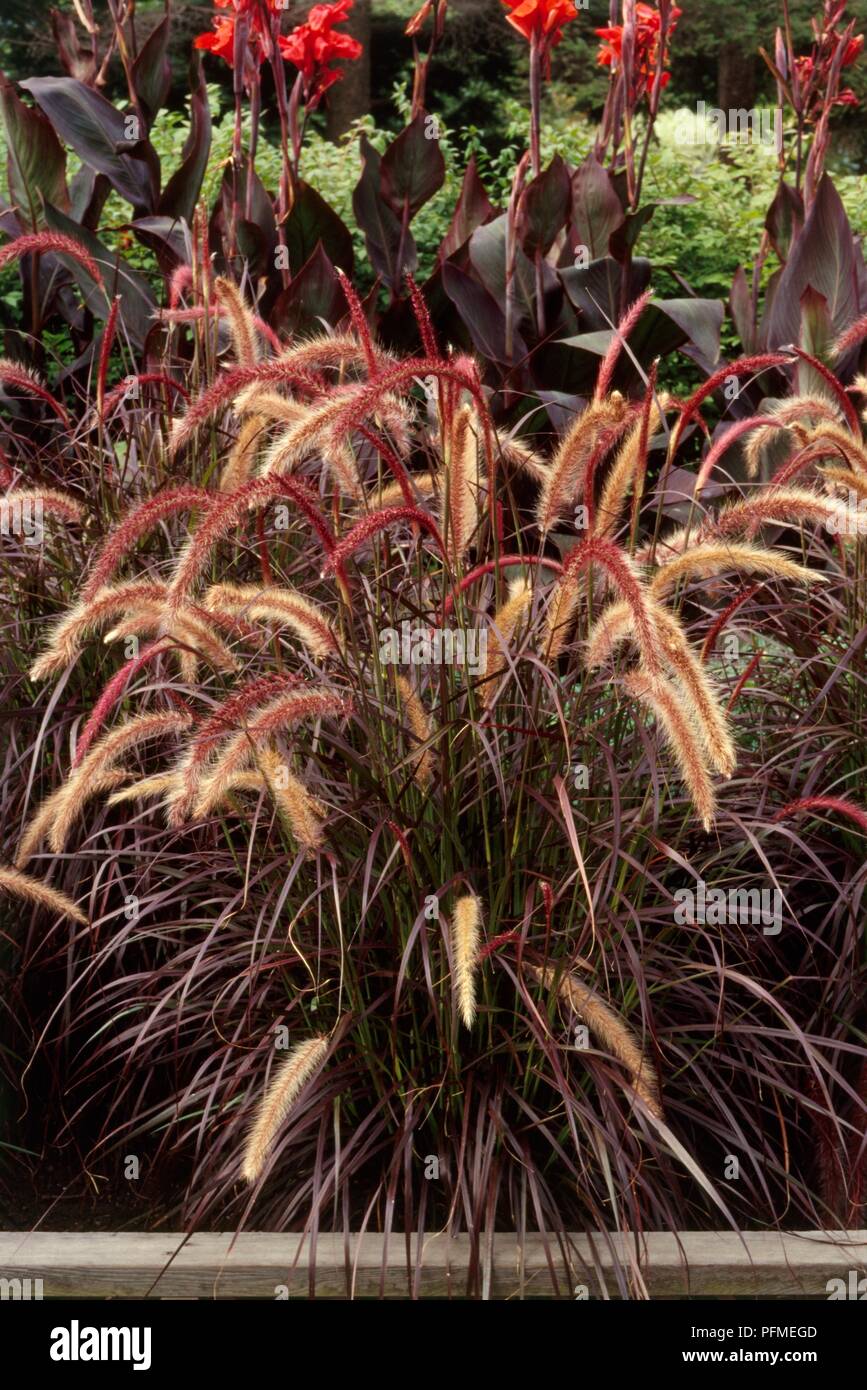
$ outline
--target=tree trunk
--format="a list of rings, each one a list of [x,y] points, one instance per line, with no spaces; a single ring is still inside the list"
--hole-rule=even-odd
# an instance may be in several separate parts
[[[355,4],[348,16],[347,22],[341,25],[341,31],[349,33],[363,45],[362,56],[354,61],[346,61],[342,64],[344,75],[343,79],[332,86],[327,95],[327,132],[330,139],[335,142],[348,130],[352,122],[368,113],[371,105],[370,54],[371,28],[371,0],[355,0]]]
[[[756,75],[756,64],[751,54],[745,53],[743,44],[737,41],[729,41],[722,44],[719,53],[717,75],[717,105],[722,111],[750,109],[754,106],[757,86]]]

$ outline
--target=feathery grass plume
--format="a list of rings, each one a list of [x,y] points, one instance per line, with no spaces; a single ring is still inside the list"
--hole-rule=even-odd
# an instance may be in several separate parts
[[[835,513],[835,506],[828,499],[806,489],[773,487],[729,505],[702,526],[695,540],[700,543],[708,538],[723,536],[727,537],[744,533],[751,535],[761,526],[769,524],[796,524],[802,522],[826,523]]]
[[[267,621],[285,624],[294,632],[317,659],[323,660],[339,651],[338,643],[324,610],[288,586],[266,588],[254,585],[216,584],[208,590],[204,598],[205,607],[211,610],[234,611],[253,621]]]
[[[841,381],[835,375],[819,358],[799,346],[792,344],[788,349],[798,358],[808,364],[824,383],[831,397],[835,400],[854,435],[860,438],[860,431],[857,411]]]
[[[673,457],[680,443],[684,430],[698,412],[703,402],[731,378],[740,379],[745,376],[758,375],[772,368],[791,364],[792,358],[789,353],[770,352],[765,354],[748,355],[722,366],[702,383],[685,403],[676,420],[669,447],[669,456]]]
[[[636,326],[644,309],[652,296],[653,290],[649,287],[639,295],[627,309],[625,314],[613,330],[612,339],[600,364],[594,395],[595,400],[601,400],[608,395],[611,382],[622,351],[630,334]]]
[[[539,483],[544,484],[548,476],[549,464],[544,458],[519,439],[506,439],[499,441],[500,454],[506,464]]]
[[[327,1035],[318,1035],[297,1044],[277,1067],[273,1079],[259,1105],[246,1143],[241,1170],[243,1178],[252,1185],[260,1176],[275,1138],[299,1094],[324,1061],[328,1051],[329,1039]]]
[[[825,576],[789,560],[773,551],[741,542],[727,542],[723,545],[709,542],[668,560],[657,572],[651,582],[651,590],[656,598],[666,593],[682,579],[710,578],[731,571],[741,573],[752,572],[795,582],[825,582]]]
[[[40,680],[57,673],[76,660],[88,635],[97,630],[104,621],[133,611],[139,607],[150,607],[165,600],[166,586],[158,582],[131,580],[99,590],[90,600],[81,600],[57,621],[51,631],[46,649],[35,661],[30,671],[31,680]]]
[[[633,416],[628,403],[618,392],[603,400],[594,400],[575,421],[562,439],[542,482],[536,510],[536,522],[544,535],[560,517],[565,508],[580,500],[583,495],[587,466],[601,442],[608,438],[609,447],[614,446]]]
[[[836,488],[845,488],[847,493],[851,492],[860,500],[867,499],[867,477],[851,470],[834,466],[827,466],[819,472],[820,479],[827,489]]]
[[[169,453],[173,458],[216,413],[234,401],[243,389],[255,383],[266,385],[285,384],[306,392],[313,398],[317,397],[323,388],[322,379],[293,365],[288,359],[289,354],[252,366],[239,366],[225,372],[190,404],[183,416],[177,417],[172,424],[169,442]]]
[[[559,655],[579,600],[582,573],[590,564],[601,568],[607,582],[628,604],[632,613],[634,632],[644,664],[650,672],[658,671],[658,636],[654,620],[655,609],[651,607],[647,586],[637,567],[628,554],[607,537],[589,536],[571,551],[564,562],[562,574],[551,597],[546,620],[544,654],[549,665]]]
[[[845,330],[838,336],[831,349],[832,355],[838,358],[844,355],[848,350],[864,341],[867,336],[867,313],[857,319]]]
[[[672,750],[693,803],[705,831],[710,831],[715,816],[715,793],[707,767],[701,739],[682,693],[661,673],[651,674],[640,667],[623,676],[624,689],[654,715]]]
[[[209,760],[220,744],[241,728],[249,712],[299,684],[299,677],[291,672],[257,677],[242,684],[200,724],[174,769],[178,781],[167,801],[168,823],[176,827],[184,823],[192,813],[200,782],[206,771]]]
[[[234,735],[199,781],[194,813],[198,817],[204,816],[223,799],[228,781],[235,772],[245,767],[258,749],[276,735],[290,730],[303,721],[348,713],[350,703],[335,692],[314,688],[310,689],[290,690],[259,709],[240,732]]]
[[[273,389],[254,382],[234,399],[233,408],[238,415],[257,414],[269,421],[291,425],[306,417],[309,411],[309,406],[283,396]]]
[[[494,502],[495,464],[490,417],[475,360],[464,355],[444,361],[421,358],[409,358],[395,364],[368,382],[361,382],[349,389],[340,413],[331,427],[330,434],[336,444],[352,435],[368,417],[381,414],[396,392],[410,390],[419,378],[432,377],[469,394],[475,406],[488,469],[489,498]]]
[[[778,424],[768,415],[753,415],[732,423],[716,437],[703,460],[696,479],[694,497],[698,499],[719,461],[743,435],[752,431],[762,431],[769,428],[778,429]]]
[[[300,848],[311,854],[320,848],[324,839],[323,818],[325,814],[325,807],[291,771],[280,752],[274,748],[265,748],[258,754],[258,762],[265,782],[274,801]]]
[[[376,374],[377,368],[372,336],[369,323],[362,303],[350,279],[340,267],[334,267],[347,305],[352,326],[356,333],[365,356],[366,365],[371,378]]]
[[[455,902],[452,921],[452,947],[454,962],[454,988],[461,1018],[467,1029],[472,1028],[476,1015],[475,973],[481,938],[481,909],[479,901],[475,894],[470,893],[462,896]]]
[[[192,266],[185,264],[179,264],[172,273],[169,282],[169,308],[177,308],[185,291],[193,286],[193,273]]]
[[[0,892],[6,893],[43,909],[74,920],[83,925],[87,924],[88,918],[67,895],[15,869],[0,866]]]
[[[858,471],[867,472],[867,450],[859,437],[855,437],[842,427],[824,423],[810,431],[807,442],[811,444],[821,444],[827,441],[829,445],[836,446],[835,452],[842,454],[852,468]]]
[[[225,311],[238,364],[249,365],[255,364],[258,358],[258,349],[255,327],[252,316],[246,305],[238,288],[232,281],[219,275],[214,281],[213,290],[218,303]]]
[[[134,399],[138,399],[138,388],[147,385],[158,385],[171,390],[182,397],[184,401],[189,401],[189,393],[183,385],[165,374],[156,371],[128,375],[106,395],[103,403],[102,416],[105,420],[119,404],[132,394],[132,389],[136,388]]]
[[[243,421],[226,463],[220,474],[219,489],[221,493],[233,492],[249,480],[255,469],[256,457],[262,435],[267,426],[267,421],[263,415],[249,414]]]
[[[445,561],[446,549],[435,522],[427,513],[417,507],[395,506],[370,513],[356,523],[327,556],[323,574],[334,572],[340,576],[346,562],[359,547],[384,528],[401,521],[414,523],[431,535]]]
[[[198,608],[193,609],[181,608],[168,619],[163,605],[150,608],[143,606],[105,634],[104,643],[122,640],[129,636],[143,636],[149,633],[158,634],[178,644],[178,654],[184,679],[191,683],[195,680],[200,658],[206,660],[215,670],[225,673],[236,673],[239,669],[239,663],[229,648],[211,627],[211,615]]]
[[[157,638],[145,646],[141,651],[129,658],[104,686],[78,739],[73,760],[73,769],[77,768],[84,759],[92,744],[102,730],[110,714],[124,696],[130,681],[140,670],[157,656],[163,654],[171,644],[171,638]]]
[[[106,777],[117,775],[116,761],[124,754],[152,738],[182,731],[192,724],[192,716],[183,711],[176,709],[137,715],[106,734],[93,746],[63,784],[43,803],[25,834],[19,853],[19,861],[27,847],[27,858],[46,833],[50,847],[56,854],[63,850],[72,827],[89,800],[107,788]],[[34,839],[38,827],[39,839]]]
[[[162,492],[133,508],[109,535],[97,555],[80,595],[81,603],[90,603],[107,582],[135,543],[168,517],[181,511],[211,507],[215,495],[197,487],[182,486]]]
[[[525,575],[510,581],[507,600],[494,614],[488,646],[484,675],[480,688],[484,707],[489,708],[497,691],[501,676],[506,668],[506,654],[516,630],[532,606],[532,587]]]
[[[550,665],[554,664],[562,654],[569,636],[575,627],[585,576],[571,573],[553,587],[546,611],[544,637],[541,650],[545,661]]]
[[[736,755],[726,717],[718,696],[698,656],[693,650],[677,618],[657,602],[649,600],[659,638],[662,661],[680,689],[713,767],[725,777],[731,777],[736,765]],[[611,605],[600,615],[589,634],[585,656],[587,669],[594,669],[610,658],[616,645],[632,636],[633,621],[631,611],[624,601],[620,600]]]
[[[573,972],[562,973],[559,977],[555,966],[543,968],[527,965],[526,969],[549,991],[556,989],[559,995],[586,1024],[595,1037],[628,1071],[633,1089],[656,1118],[663,1119],[659,1079],[655,1068],[649,1057],[643,1053],[639,1042],[629,1025],[591,988]]]
[[[409,292],[411,304],[425,355],[435,359],[439,354],[434,330],[429,310],[423,294],[411,273],[407,271],[404,276]]]
[[[68,522],[79,524],[83,521],[84,513],[82,506],[70,495],[55,489],[43,488],[17,488],[0,497],[0,517],[3,523],[4,533],[10,532],[18,516],[22,516],[33,508],[37,508],[47,514],[57,516]]]
[[[40,231],[19,236],[0,249],[0,269],[13,260],[32,253],[39,254],[52,253],[70,256],[83,267],[100,288],[104,288],[102,276],[99,267],[82,243],[63,233],[47,231]]]
[[[453,569],[459,567],[470,545],[478,523],[478,434],[473,407],[467,402],[457,410],[454,416],[445,463],[445,490],[446,500],[445,531],[450,562]]]
[[[827,420],[839,425],[840,413],[826,397],[797,396],[776,401],[764,416],[753,417],[759,424],[775,433],[785,430],[793,431],[801,443],[805,442],[807,431],[806,421],[813,419]],[[767,434],[762,430],[749,439],[744,451],[744,457],[747,476],[754,479],[757,475],[767,440]],[[739,422],[742,431],[746,422]],[[736,437],[731,431],[731,441]]]
[[[334,540],[327,523],[316,505],[315,494],[303,483],[283,476],[270,474],[265,477],[252,479],[234,492],[221,495],[212,505],[179,554],[169,588],[167,604],[171,610],[176,610],[184,603],[192,586],[207,563],[214,546],[234,529],[251,508],[263,506],[277,497],[285,497],[292,501],[313,527],[329,554],[334,553]]]
[[[181,308],[165,308],[158,311],[158,317],[162,322],[174,325],[198,322],[209,317],[219,317],[231,320],[232,316],[225,305],[212,304],[207,307],[199,305]],[[257,315],[248,311],[251,330],[269,343],[276,355],[280,355],[285,346],[269,324]]]
[[[64,406],[44,387],[35,373],[23,365],[4,358],[0,358],[0,384],[9,385],[36,397],[49,406],[54,413],[66,426],[70,426],[69,416]]]
[[[616,528],[646,452],[648,439],[658,432],[663,422],[663,412],[668,401],[667,395],[663,394],[656,398],[649,394],[638,418],[626,435],[606,475],[594,520],[594,533],[604,537],[610,536]]]
[[[68,784],[64,784],[43,802],[25,829],[17,848],[14,862],[17,869],[23,869],[47,837],[50,845],[58,812],[65,804],[64,792]],[[107,791],[112,791],[127,780],[127,773],[119,769],[111,768],[94,775],[88,788],[87,796],[75,805],[64,821],[64,841],[87,802]]]
[[[105,388],[111,352],[115,338],[118,314],[121,300],[120,295],[115,295],[112,300],[107,320],[104,327],[99,354],[96,382],[96,409],[98,418],[103,418],[104,414]]]
[[[373,494],[371,500],[377,508],[389,507],[395,505],[400,505],[405,499],[404,488],[400,481],[395,480],[387,484]],[[422,500],[426,500],[434,496],[438,488],[438,483],[436,477],[428,471],[408,474],[412,488]]]
[[[863,833],[867,835],[867,810],[847,797],[840,797],[817,795],[798,799],[789,803],[774,815],[772,822],[777,823],[805,812],[817,813],[823,811],[828,811],[845,816],[860,828]]]
[[[264,474],[291,472],[312,455],[317,454],[338,482],[343,492],[357,499],[361,498],[363,494],[355,459],[345,440],[332,436],[329,427],[340,414],[347,394],[347,388],[335,388],[327,400],[314,402],[300,418],[273,441],[264,457],[261,470]]]
[[[143,778],[114,792],[107,798],[106,805],[112,806],[133,801],[143,800],[154,795],[160,795],[174,790],[177,784],[177,772],[170,772]]]
[[[413,778],[417,785],[423,789],[427,787],[432,779],[435,761],[433,751],[429,745],[433,734],[432,724],[419,696],[405,676],[396,673],[395,680],[413,739],[418,744],[425,745],[414,767]]]

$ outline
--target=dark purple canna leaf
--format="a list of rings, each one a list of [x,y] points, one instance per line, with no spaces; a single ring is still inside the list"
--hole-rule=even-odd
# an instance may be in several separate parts
[[[517,217],[517,234],[525,253],[532,258],[537,251],[545,256],[569,220],[572,201],[572,185],[566,164],[558,154],[548,167],[525,187],[518,204]]]
[[[383,197],[397,218],[410,222],[419,210],[441,187],[445,178],[445,164],[436,133],[435,120],[421,110],[410,123],[390,144],[382,157],[380,168],[380,189]]]
[[[9,194],[23,224],[35,230],[43,223],[42,202],[47,201],[65,210],[69,210],[69,194],[66,181],[66,154],[47,117],[37,108],[28,107],[20,100],[12,84],[0,74],[0,104],[7,145],[7,175]]]
[[[763,328],[766,347],[771,350],[798,341],[802,296],[809,287],[825,298],[834,332],[839,333],[864,310],[859,283],[855,238],[841,200],[829,176],[825,174],[821,181],[813,204],[776,285],[772,304],[766,312]]]
[[[384,198],[381,189],[381,157],[363,134],[360,142],[363,165],[361,177],[353,193],[353,209],[358,223],[364,234],[369,258],[375,272],[394,295],[399,294],[406,271],[414,272],[417,265],[415,242],[409,229],[402,232],[401,222]]]
[[[61,257],[81,289],[88,307],[96,318],[105,319],[108,309],[106,296],[121,295],[120,317],[131,342],[140,350],[153,324],[156,306],[152,293],[146,279],[116,254],[109,252],[100,240],[89,230],[76,224],[58,209],[46,204],[45,210],[46,222],[50,229],[66,234],[83,244],[102,273],[106,290],[102,290],[80,264],[68,257]]]
[[[293,278],[289,286],[280,293],[271,312],[270,318],[277,331],[283,334],[306,334],[321,333],[324,323],[334,327],[345,314],[345,298],[333,265],[320,242],[308,260]]]
[[[284,225],[284,233],[290,269],[293,274],[300,272],[321,245],[332,266],[338,266],[351,278],[353,271],[354,259],[351,233],[336,212],[310,184],[300,179],[295,189],[292,207]]]
[[[21,86],[32,94],[60,137],[91,167],[105,174],[119,194],[131,204],[137,215],[147,215],[155,209],[159,188],[159,161],[153,148],[145,138],[135,115],[120,112],[98,93],[71,77],[37,77],[21,82]]]
[[[476,229],[492,219],[496,214],[496,210],[490,200],[479,178],[474,154],[470,160],[464,175],[460,194],[454,211],[449,229],[438,251],[438,260],[444,261],[465,245],[469,238]]]
[[[572,176],[573,224],[572,240],[573,248],[586,247],[591,261],[607,255],[611,236],[624,222],[624,214],[620,199],[608,172],[591,153]]]
[[[170,31],[170,18],[169,13],[156,25],[141,48],[132,66],[132,84],[141,109],[150,129],[156,115],[165,103],[171,89],[172,75],[168,55]]]
[[[189,68],[191,126],[182,154],[181,164],[169,180],[159,199],[157,210],[159,215],[182,219],[191,225],[207,165],[211,143],[211,122],[207,91],[200,54],[194,53]]]

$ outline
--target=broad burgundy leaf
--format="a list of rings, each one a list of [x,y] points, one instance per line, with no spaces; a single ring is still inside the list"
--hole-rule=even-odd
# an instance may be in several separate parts
[[[106,175],[118,193],[130,203],[137,215],[145,215],[154,210],[159,186],[159,161],[153,148],[137,129],[135,116],[121,113],[100,95],[77,80],[67,77],[40,77],[27,80],[19,84],[32,94],[59,134],[87,164]]]
[[[69,208],[69,195],[66,182],[66,154],[46,116],[37,108],[31,108],[20,100],[12,85],[0,74],[0,101],[7,148],[7,178],[10,197],[23,221],[34,231],[42,221],[42,201],[48,201],[64,209]]]
[[[352,276],[354,259],[351,233],[342,220],[316,189],[302,179],[295,188],[292,208],[284,225],[284,230],[290,268],[293,274],[298,273],[308,262],[320,244],[332,266],[340,267],[348,276]]]
[[[551,164],[525,187],[518,205],[517,232],[525,253],[531,257],[538,251],[545,256],[569,220],[572,198],[572,186],[566,163],[557,154]]]
[[[190,225],[201,188],[211,147],[211,122],[207,91],[200,55],[195,52],[189,67],[191,125],[189,134],[183,148],[181,164],[162,192],[157,209],[159,214],[183,219]]]
[[[766,346],[771,349],[797,341],[800,329],[800,304],[805,291],[810,288],[824,296],[835,333],[840,332],[866,309],[859,294],[854,236],[840,198],[829,176],[825,175],[821,181],[814,201],[801,233],[795,242],[779,280],[770,310],[766,314]]]
[[[132,66],[133,87],[149,127],[168,97],[172,80],[171,67],[168,57],[168,47],[170,32],[170,19],[168,13],[154,28],[141,48]]]
[[[419,210],[442,186],[445,176],[445,165],[432,117],[421,111],[391,143],[382,158],[380,169],[380,186],[382,195],[397,218],[411,220]]]

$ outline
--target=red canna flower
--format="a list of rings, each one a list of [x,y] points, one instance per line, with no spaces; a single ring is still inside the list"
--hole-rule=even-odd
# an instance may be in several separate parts
[[[810,54],[793,57],[794,76],[797,80],[794,96],[794,104],[808,123],[815,124],[827,108],[838,106],[856,106],[860,101],[851,88],[836,91],[836,83],[843,68],[850,66],[859,58],[864,46],[864,34],[847,37],[845,33],[840,33],[833,22],[826,22],[822,28],[815,20],[813,26],[815,43]]]
[[[194,48],[209,51],[215,56],[224,58],[231,66],[234,60],[235,24],[234,19],[223,18],[215,20],[214,32],[206,32],[199,35],[194,39]]]
[[[347,20],[349,11],[353,6],[353,0],[336,0],[331,4],[316,4],[310,11],[306,22],[296,27],[290,34],[279,39],[280,51],[284,59],[298,68],[305,85],[306,104],[309,110],[314,109],[328,88],[343,77],[342,69],[327,66],[335,59],[357,60],[362,54],[362,45],[350,35],[336,31],[335,26]]]
[[[234,66],[236,25],[238,17],[244,17],[248,24],[245,60],[260,65],[271,52],[271,19],[284,8],[274,0],[213,0],[219,9],[233,10],[233,16],[224,18],[215,18],[213,31],[202,33],[194,39],[194,47],[211,52]]]
[[[529,41],[542,39],[549,48],[555,46],[562,37],[562,29],[565,24],[577,18],[577,11],[573,0],[500,0],[510,12],[506,17],[508,22]]]
[[[637,100],[646,93],[653,83],[658,65],[661,19],[659,11],[649,4],[640,1],[635,6],[634,71],[634,96]],[[624,25],[618,25],[595,29],[595,34],[603,40],[598,55],[599,65],[616,67],[621,61]],[[675,6],[671,11],[668,36],[673,32],[682,10]],[[670,80],[670,73],[662,72],[660,87],[665,88]]]

